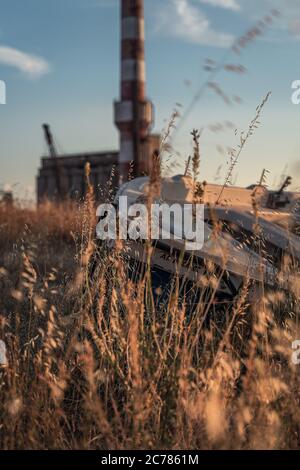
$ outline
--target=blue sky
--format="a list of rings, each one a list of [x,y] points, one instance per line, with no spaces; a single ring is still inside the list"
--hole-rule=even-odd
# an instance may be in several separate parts
[[[156,131],[160,131],[165,125],[176,103],[182,104],[181,113],[187,109],[195,94],[210,77],[203,68],[206,58],[219,63],[241,65],[248,70],[243,74],[230,73],[223,69],[212,79],[231,98],[236,95],[242,98],[242,103],[227,105],[212,89],[206,88],[176,135],[174,146],[178,153],[175,158],[180,168],[191,151],[191,128],[204,128],[201,140],[202,158],[202,179],[221,182],[228,164],[227,149],[237,144],[234,128],[247,131],[248,124],[254,116],[256,107],[269,90],[272,95],[262,114],[261,125],[249,142],[241,156],[234,179],[238,184],[245,185],[257,181],[264,167],[270,171],[268,184],[278,186],[282,172],[294,174],[294,187],[300,186],[300,107],[291,103],[291,82],[300,78],[300,0],[168,0],[145,0],[146,20],[147,93],[156,106]],[[88,150],[109,150],[118,148],[118,134],[113,125],[112,101],[119,95],[119,0],[0,0],[0,79],[5,81],[7,89],[7,105],[0,105],[0,188],[6,185],[14,186],[20,194],[32,193],[40,157],[46,150],[40,125],[45,121],[51,124],[59,150],[66,153]],[[230,50],[233,43],[275,8],[280,11],[281,17],[273,15],[271,24],[264,27],[262,35],[243,49],[239,56]],[[223,124],[218,132],[212,132],[212,125]],[[233,129],[223,126],[226,121],[233,123]],[[218,167],[220,178],[216,176]]]

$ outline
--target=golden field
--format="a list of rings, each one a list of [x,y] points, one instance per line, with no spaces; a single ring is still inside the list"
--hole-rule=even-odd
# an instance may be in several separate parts
[[[291,343],[298,338],[299,302],[294,294],[264,291],[254,304],[248,301],[250,286],[247,280],[232,305],[216,310],[207,295],[203,294],[196,308],[187,314],[184,300],[179,301],[179,285],[176,279],[170,289],[168,302],[159,305],[153,301],[149,272],[136,284],[130,282],[118,247],[110,252],[97,248],[94,242],[95,219],[92,195],[88,195],[84,204],[80,206],[68,203],[57,206],[45,204],[35,210],[0,206],[0,292],[1,338],[6,342],[8,364],[0,370],[0,449],[292,449],[299,448],[299,402],[300,368],[291,362]],[[206,278],[201,280],[201,290],[212,293],[218,281],[217,274],[208,266]]]

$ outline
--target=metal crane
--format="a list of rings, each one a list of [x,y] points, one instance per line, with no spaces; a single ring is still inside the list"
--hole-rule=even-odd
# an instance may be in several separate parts
[[[56,185],[56,196],[58,200],[63,200],[65,197],[65,193],[63,185],[63,180],[61,168],[54,141],[52,133],[50,127],[50,125],[45,123],[42,126],[44,133],[45,139],[49,152],[50,157],[54,159],[55,163],[54,165]]]

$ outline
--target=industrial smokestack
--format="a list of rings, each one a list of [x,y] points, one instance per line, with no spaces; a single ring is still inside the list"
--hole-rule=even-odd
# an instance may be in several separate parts
[[[147,164],[143,158],[143,149],[151,128],[153,111],[151,102],[146,100],[145,89],[146,80],[145,75],[144,30],[144,4],[143,0],[121,0],[121,100],[115,104],[115,122],[120,132],[120,143],[119,172],[123,180],[127,180],[131,164],[133,167],[133,172],[134,176],[138,176],[142,173],[147,171]]]

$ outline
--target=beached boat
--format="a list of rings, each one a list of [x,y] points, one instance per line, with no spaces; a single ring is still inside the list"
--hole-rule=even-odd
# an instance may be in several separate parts
[[[130,267],[131,276],[137,279],[149,263],[151,267],[153,287],[164,289],[175,275],[180,279],[182,285],[189,286],[185,292],[196,286],[200,288],[209,271],[215,279],[214,298],[216,302],[230,301],[237,293],[245,281],[254,284],[262,283],[269,287],[287,287],[290,281],[295,275],[300,259],[300,238],[297,233],[300,219],[300,193],[284,191],[284,187],[279,191],[270,191],[262,185],[253,186],[249,188],[231,187],[224,187],[214,184],[204,184],[200,199],[204,206],[204,243],[201,249],[187,250],[187,239],[174,239],[174,227],[176,220],[169,226],[170,233],[164,232],[164,236],[157,240],[126,240],[124,244],[124,256]],[[181,175],[169,178],[162,178],[159,183],[159,194],[152,198],[156,203],[174,205],[195,204],[195,184],[192,178]],[[115,198],[114,204],[118,209],[120,198],[126,196],[128,207],[138,203],[147,203],[152,192],[149,177],[141,177],[128,182],[121,187]],[[283,264],[293,266],[291,270],[283,269]],[[149,246],[152,250],[149,256]]]

